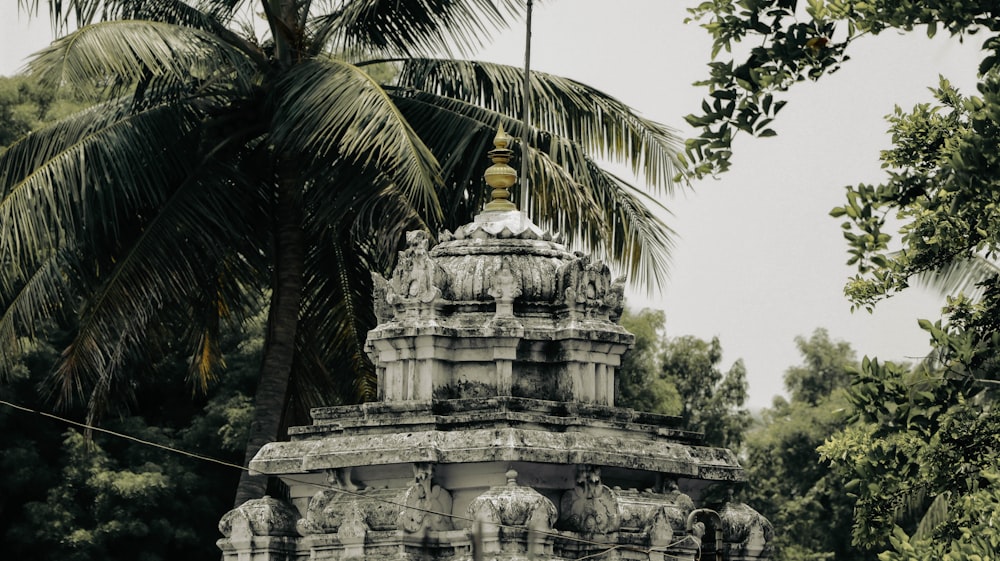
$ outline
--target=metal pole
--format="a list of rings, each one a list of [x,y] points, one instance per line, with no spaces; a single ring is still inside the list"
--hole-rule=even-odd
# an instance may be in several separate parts
[[[525,58],[523,84],[522,129],[521,150],[520,195],[521,202],[520,207],[523,212],[528,212],[528,194],[529,180],[528,149],[531,95],[530,72],[531,28],[532,18],[533,0],[527,0]]]

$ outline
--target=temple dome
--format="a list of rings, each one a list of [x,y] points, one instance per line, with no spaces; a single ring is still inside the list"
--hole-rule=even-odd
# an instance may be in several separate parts
[[[382,324],[399,317],[445,317],[494,310],[497,318],[545,314],[617,321],[623,307],[624,279],[612,280],[610,268],[582,253],[569,251],[558,238],[538,227],[510,201],[509,189],[516,181],[516,172],[508,165],[512,152],[508,147],[511,140],[501,126],[494,140],[495,148],[488,153],[494,164],[484,174],[485,182],[492,188],[490,201],[471,223],[440,233],[438,244],[431,249],[430,235],[417,231],[407,233],[407,249],[400,252],[391,280],[374,275],[377,320]]]
[[[455,302],[493,301],[494,280],[504,278],[503,269],[509,271],[520,299],[527,302],[554,302],[558,297],[558,271],[577,257],[550,235],[540,229],[518,210],[481,213],[474,222],[458,228],[455,233],[445,232],[440,236],[441,242],[430,251],[430,255],[446,272],[448,282],[444,290],[444,298]]]

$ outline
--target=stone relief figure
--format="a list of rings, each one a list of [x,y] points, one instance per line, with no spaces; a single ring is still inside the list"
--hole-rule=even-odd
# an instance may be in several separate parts
[[[657,510],[651,523],[644,532],[649,538],[651,546],[660,548],[668,546],[672,542],[674,533],[669,514],[662,508]]]
[[[576,259],[561,266],[557,272],[558,290],[567,306],[590,317],[607,315],[616,318],[620,316],[624,303],[624,279],[620,278],[612,282],[609,266],[599,261],[591,261],[589,256],[578,253]]]
[[[394,316],[394,307],[388,302],[389,282],[382,275],[376,272],[372,272],[373,288],[373,301],[376,318],[378,324],[382,324],[391,320]]]
[[[421,462],[413,464],[414,481],[406,491],[402,501],[405,506],[401,509],[398,520],[399,528],[408,533],[419,533],[426,529],[437,531],[454,529],[450,515],[452,511],[452,497],[448,491],[433,483],[433,464]]]
[[[514,316],[513,311],[513,303],[515,299],[521,295],[522,291],[520,286],[511,271],[510,260],[506,257],[504,257],[500,268],[493,278],[493,283],[488,292],[496,301],[496,307],[495,318],[500,319],[511,318]]]
[[[338,531],[337,535],[341,542],[345,547],[345,558],[360,557],[363,555],[363,549],[365,541],[365,537],[370,528],[367,524],[358,502],[352,502]]]
[[[620,526],[620,517],[617,498],[613,490],[602,484],[600,467],[580,464],[577,468],[576,486],[562,495],[559,523],[566,529],[584,533],[605,534],[617,531]]]
[[[700,549],[702,545],[704,536],[706,532],[706,527],[704,523],[700,521],[693,523],[689,536],[689,540],[695,548]]]
[[[296,527],[300,535],[304,535],[327,533],[336,531],[342,524],[344,512],[347,503],[344,491],[356,492],[358,488],[351,480],[351,467],[327,470],[327,482],[330,487],[317,492],[309,501],[305,516],[299,520]]]
[[[680,491],[677,480],[673,478],[663,478],[661,491],[683,514],[686,518],[687,513],[694,509],[694,504],[691,498],[686,494]]]
[[[429,303],[440,297],[442,293],[440,286],[445,276],[443,269],[432,260],[428,253],[429,239],[426,232],[419,230],[406,233],[407,248],[399,253],[397,264],[392,278],[389,282],[386,301],[390,304],[409,302]]]
[[[626,281],[625,277],[619,277],[611,283],[605,299],[605,305],[608,309],[610,319],[615,322],[618,322],[624,309],[625,299],[625,285]]]

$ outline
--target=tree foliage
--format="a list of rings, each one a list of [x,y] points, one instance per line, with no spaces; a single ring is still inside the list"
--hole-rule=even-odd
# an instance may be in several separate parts
[[[852,530],[854,501],[844,490],[846,479],[821,459],[818,449],[827,439],[847,426],[851,405],[846,395],[851,373],[856,370],[858,363],[849,344],[842,341],[832,341],[826,329],[816,329],[809,338],[798,336],[796,340],[803,362],[785,371],[785,387],[792,399],[776,397],[771,407],[763,411],[758,425],[748,433],[744,449],[749,495],[747,500],[775,525],[775,561],[858,561],[875,558],[874,554],[852,546],[844,537]]]
[[[925,548],[945,551],[964,551],[972,542],[967,534],[972,527],[996,513],[963,511],[970,505],[987,504],[994,493],[995,472],[1000,452],[996,437],[1000,428],[1000,420],[990,395],[970,377],[925,365],[914,368],[865,358],[858,378],[852,384],[850,395],[860,423],[838,434],[822,447],[823,454],[849,481],[847,487],[857,498],[854,543],[867,546],[891,542],[895,550],[891,558],[925,558],[900,549],[899,535],[911,536]]]
[[[829,334],[825,329],[819,328],[807,339],[801,335],[795,338],[796,345],[803,359],[803,365],[789,367],[784,373],[784,384],[793,402],[801,402],[817,406],[819,401],[828,397],[837,389],[847,387],[852,372],[856,371],[857,360],[854,352],[847,341],[831,341]]]
[[[687,427],[704,433],[707,444],[739,450],[746,429],[750,422],[750,414],[744,405],[747,398],[746,370],[741,359],[736,360],[725,373],[719,368],[723,356],[721,344],[717,336],[708,341],[691,336],[681,336],[664,341],[661,357],[661,376],[676,386],[681,398],[681,416]]]
[[[621,318],[621,325],[635,336],[634,346],[623,355],[617,377],[618,391],[615,402],[618,406],[667,415],[678,415],[682,408],[680,395],[676,386],[662,376],[660,370],[661,350],[666,315],[662,310],[644,309],[636,313],[626,309]]]
[[[741,360],[736,360],[726,373],[719,369],[722,358],[722,347],[718,338],[706,341],[693,336],[668,337],[664,332],[665,314],[661,311],[645,309],[637,313],[626,310],[621,319],[622,325],[637,336],[635,346],[624,355],[618,377],[617,406],[681,417],[685,428],[704,433],[707,445],[739,449],[750,420],[749,411],[744,407],[747,397],[746,371]]]
[[[239,325],[266,307],[268,320],[246,461],[264,444],[279,437],[283,427],[336,394],[359,400],[369,395],[372,370],[362,347],[373,322],[370,271],[389,272],[405,230],[451,228],[470,221],[487,196],[481,184],[484,157],[500,124],[517,137],[528,127],[529,146],[519,146],[533,184],[526,208],[541,226],[575,225],[563,234],[629,273],[636,282],[656,284],[664,273],[672,234],[654,212],[653,194],[671,193],[677,169],[677,139],[669,128],[641,117],[614,98],[570,79],[532,73],[531,124],[513,118],[525,100],[519,68],[434,56],[469,51],[524,11],[521,1],[305,1],[53,0],[47,4],[56,27],[68,32],[32,58],[29,70],[45,84],[84,92],[97,100],[94,106],[22,138],[0,155],[0,314],[0,377],[8,359],[52,315],[66,316],[76,329],[57,366],[54,388],[64,400],[84,399],[95,416],[113,407],[114,397],[131,393],[130,369],[149,348],[176,337],[158,326],[183,326],[194,380],[204,386],[220,365],[219,334],[227,323]],[[647,182],[649,193],[599,168],[598,158],[624,161]],[[236,501],[263,495],[265,481],[247,476]],[[261,35],[242,18],[256,8],[269,31]]]
[[[849,392],[859,423],[844,430],[823,447],[823,454],[849,483],[857,502],[854,542],[861,545],[892,548],[881,555],[882,559],[994,559],[997,541],[991,525],[995,512],[997,458],[995,390],[1000,333],[1000,284],[995,267],[979,266],[996,262],[1000,229],[996,207],[1000,175],[1000,15],[994,2],[811,0],[800,9],[794,0],[731,1],[705,2],[693,11],[714,38],[713,60],[722,52],[731,53],[711,63],[710,92],[702,113],[688,118],[702,133],[687,145],[697,174],[710,174],[727,169],[732,136],[738,131],[764,136],[774,134],[772,120],[785,100],[777,100],[794,82],[821,78],[847,61],[851,43],[860,36],[919,28],[931,36],[942,30],[966,40],[983,41],[978,90],[974,95],[957,91],[944,77],[933,91],[935,100],[907,110],[898,108],[889,118],[892,147],[881,154],[887,178],[882,184],[848,187],[846,203],[831,213],[843,219],[850,261],[859,271],[844,290],[856,307],[870,309],[880,300],[908,287],[916,279],[939,279],[942,285],[957,287],[978,275],[977,294],[951,294],[942,321],[920,320],[935,349],[927,363],[916,368],[865,358]]]
[[[713,38],[709,76],[700,83],[710,91],[699,112],[688,116],[687,122],[700,130],[699,136],[687,141],[686,152],[694,173],[704,175],[727,171],[729,165],[733,137],[740,133],[763,137],[776,135],[775,119],[786,103],[785,92],[797,82],[816,80],[837,70],[849,57],[850,45],[860,37],[890,31],[911,31],[919,27],[932,37],[940,30],[962,37],[985,31],[984,57],[979,69],[985,77],[1000,61],[1000,41],[994,35],[1000,28],[995,6],[989,2],[952,2],[945,0],[922,0],[907,2],[884,0],[712,0],[692,8],[690,21],[698,21]]]
[[[60,95],[56,89],[44,86],[30,76],[0,77],[0,153],[19,138],[44,125],[61,119],[85,106],[85,100],[71,98],[64,94]]]
[[[230,506],[240,470],[199,460],[101,432],[86,434],[80,428],[0,404],[0,428],[7,436],[0,445],[0,467],[7,474],[0,483],[0,534],[6,556],[13,559],[93,561],[104,560],[216,559],[217,521]],[[229,374],[222,383],[213,383],[203,396],[193,400],[183,381],[187,374],[185,355],[176,348],[163,348],[150,368],[151,376],[136,397],[135,412],[107,420],[104,428],[153,443],[236,463],[241,459],[252,412],[251,398],[261,338],[228,336],[221,344],[229,356]],[[22,359],[16,376],[0,385],[2,399],[40,411],[49,405],[34,388],[46,378],[66,333],[52,332]],[[87,413],[80,407],[60,412],[65,417],[81,422]]]

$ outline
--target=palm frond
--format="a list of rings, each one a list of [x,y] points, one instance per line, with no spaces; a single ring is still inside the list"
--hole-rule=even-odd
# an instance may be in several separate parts
[[[37,263],[33,271],[21,278],[16,278],[8,273],[0,277],[0,305],[3,309],[0,318],[0,381],[7,380],[18,356],[23,349],[22,343],[36,340],[45,322],[56,317],[69,315],[73,311],[66,309],[67,302],[71,302],[77,293],[71,267],[68,262],[72,257],[73,251],[51,251],[48,256]]]
[[[201,116],[189,103],[159,105],[134,113],[124,110],[121,104],[102,105],[25,137],[0,155],[0,257],[8,259],[14,269],[24,263],[32,263],[56,245],[69,244],[75,236],[100,237],[114,232],[120,218],[160,204],[178,180],[188,172],[198,147],[196,132]]]
[[[330,48],[333,52],[351,52],[380,53],[384,56],[408,56],[438,52],[450,53],[456,49],[461,53],[470,52],[481,46],[495,31],[506,28],[511,20],[519,19],[524,12],[523,2],[516,0],[351,0],[338,7],[326,1],[327,9],[310,23],[315,30],[313,41],[317,46]]]
[[[118,20],[92,24],[54,41],[51,45],[35,54],[28,63],[29,71],[50,87],[69,86],[86,92],[100,86],[109,87],[113,95],[140,82],[155,79],[162,83],[171,84],[174,89],[182,89],[209,79],[214,75],[225,76],[228,81],[247,87],[255,75],[254,67],[246,52],[210,33],[194,28],[148,20]]]
[[[88,295],[73,342],[64,354],[56,375],[60,380],[61,400],[73,398],[68,391],[86,385],[81,380],[99,380],[93,391],[113,384],[112,378],[121,375],[121,366],[142,347],[148,325],[172,314],[207,317],[204,309],[190,309],[199,300],[213,308],[208,314],[218,313],[219,299],[223,297],[219,284],[220,269],[224,269],[240,286],[252,286],[260,272],[231,258],[232,248],[248,249],[260,246],[258,222],[248,218],[252,212],[245,189],[241,194],[227,176],[220,179],[219,170],[209,163],[199,167],[160,205],[153,216],[137,225],[134,235],[125,237],[132,242],[112,254],[107,272],[89,271]],[[225,305],[231,308],[240,304],[230,293]]]
[[[678,157],[683,145],[678,133],[665,125],[641,117],[625,104],[598,90],[570,79],[534,71],[530,78],[532,91],[531,126],[568,139],[580,146],[593,158],[625,163],[656,192],[671,193],[675,187],[674,179],[683,169]],[[412,58],[404,61],[397,81],[400,88],[429,93],[483,107],[501,113],[519,112],[523,105],[523,72],[519,67],[472,61]]]
[[[432,227],[426,223],[402,191],[377,170],[354,165],[349,162],[339,162],[326,168],[324,175],[316,175],[305,191],[305,202],[310,222],[329,228],[350,228],[354,239],[371,263],[375,270],[384,272],[391,268],[406,232],[418,229],[430,231]],[[358,186],[367,186],[363,189],[345,188],[338,186]]]
[[[534,129],[529,137],[528,157],[531,188],[527,197],[529,212],[536,222],[566,236],[568,242],[593,248],[596,254],[628,273],[631,282],[653,290],[665,282],[670,253],[674,244],[672,231],[659,216],[670,214],[665,207],[646,193],[620,178],[603,170],[582,147],[561,136]],[[445,189],[441,196],[451,227],[470,220],[482,208],[481,201],[486,192],[481,177],[488,163],[484,157],[487,147],[491,147],[498,122],[514,134],[520,134],[522,126],[519,121],[465,102],[424,93],[393,91],[398,94],[397,103],[410,122],[443,163]]]
[[[341,400],[350,401],[373,398],[370,382],[375,371],[363,348],[367,332],[376,325],[371,301],[371,266],[361,248],[352,241],[351,224],[329,226],[312,223],[308,228],[310,237],[318,235],[323,242],[310,244],[311,249],[307,258],[299,347],[303,350],[302,359],[312,362],[308,378],[301,378],[300,385],[316,388],[320,384],[327,385]],[[328,370],[332,365],[336,365],[336,371]]]
[[[203,279],[205,283],[189,295],[187,309],[181,310],[181,320],[190,352],[188,379],[194,393],[206,394],[211,384],[227,366],[222,350],[223,335],[226,330],[234,328],[240,333],[246,333],[254,317],[261,308],[262,285],[268,277],[268,270],[247,260],[241,252],[229,251],[215,264],[214,277]]]
[[[653,209],[659,209],[662,214],[669,214],[665,208],[646,194],[621,178],[607,175],[613,179],[606,192],[606,204],[610,204],[613,217],[610,221],[614,229],[612,239],[607,243],[612,253],[604,258],[609,261],[623,265],[633,286],[645,286],[648,294],[653,294],[665,285],[668,279],[670,256],[675,246],[676,234]]]
[[[200,0],[190,3],[179,0],[61,0],[48,2],[50,20],[57,30],[64,30],[74,26],[83,26],[102,21],[117,19],[150,19],[175,23],[193,24],[205,18],[212,18],[225,22],[232,18],[242,5],[246,4],[246,0]],[[20,8],[33,15],[38,11],[38,0],[18,0]]]
[[[980,284],[1000,274],[1000,266],[996,262],[980,256],[976,256],[966,259],[957,259],[953,260],[945,266],[935,270],[922,272],[917,275],[917,281],[924,286],[937,290],[941,295],[950,295],[962,292],[971,298],[978,299],[983,296],[984,288]]]
[[[928,539],[932,537],[934,532],[941,524],[946,523],[948,519],[951,494],[948,490],[935,497],[920,520],[914,535],[914,539]]]
[[[423,215],[436,219],[441,216],[435,189],[441,180],[438,163],[386,93],[364,72],[352,65],[336,60],[317,60],[300,64],[285,75],[276,87],[274,121],[281,126],[272,131],[272,139],[280,161],[286,159],[314,172],[343,159],[362,168],[386,172],[386,181],[392,182]],[[364,185],[339,186],[354,190],[369,188]]]

